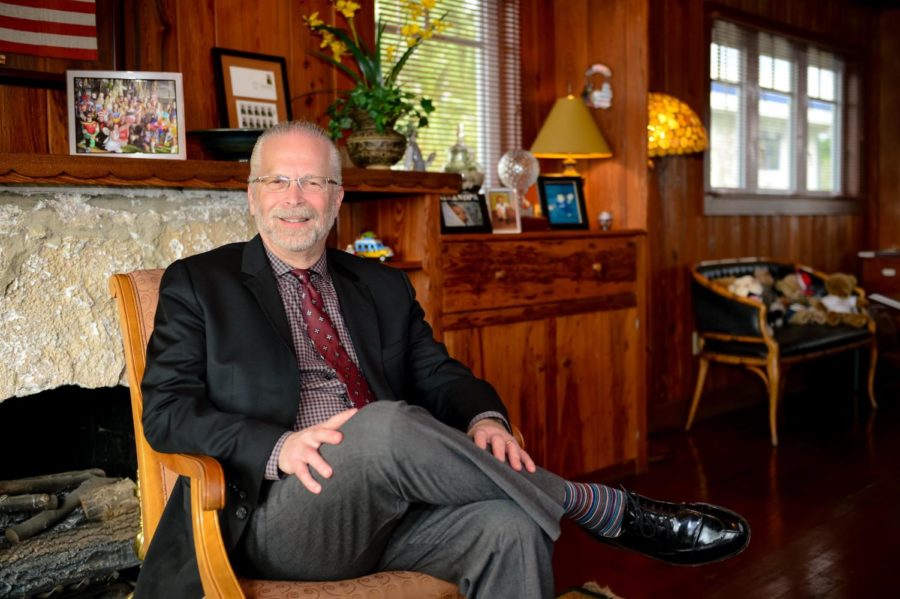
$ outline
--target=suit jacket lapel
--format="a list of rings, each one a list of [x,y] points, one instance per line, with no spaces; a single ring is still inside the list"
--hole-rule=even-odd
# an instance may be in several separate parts
[[[265,253],[261,239],[258,234],[246,244],[243,253],[242,271],[245,284],[255,296],[262,310],[280,337],[290,350],[294,351],[290,327],[284,307],[271,266]]]
[[[350,334],[352,342],[360,363],[360,367],[373,394],[378,400],[393,398],[393,393],[384,375],[378,318],[373,298],[367,286],[360,282],[357,276],[331,259],[329,254],[328,266],[341,306],[341,312]]]

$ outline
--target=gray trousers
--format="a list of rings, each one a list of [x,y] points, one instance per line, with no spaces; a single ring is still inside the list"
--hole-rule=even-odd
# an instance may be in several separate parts
[[[518,598],[553,597],[552,550],[563,512],[564,482],[560,477],[539,468],[536,473],[518,472],[476,446],[468,436],[437,421],[427,411],[401,402],[385,401],[367,405],[343,426],[344,440],[337,446],[323,445],[319,451],[333,469],[332,479],[323,479],[313,472],[324,488],[318,496],[307,491],[294,476],[272,483],[265,500],[253,514],[241,547],[247,560],[264,579],[337,580],[388,570],[419,571],[457,584],[465,597]]]

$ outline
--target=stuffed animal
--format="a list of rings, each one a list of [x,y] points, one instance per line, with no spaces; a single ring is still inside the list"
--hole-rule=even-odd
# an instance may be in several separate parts
[[[866,326],[868,318],[864,312],[863,302],[854,293],[857,281],[853,275],[842,273],[835,273],[827,276],[825,280],[826,295],[820,299],[822,309],[826,312],[826,323],[833,326],[844,324],[860,328]]]
[[[828,311],[840,313],[857,313],[857,297],[853,293],[857,283],[856,278],[852,275],[841,273],[835,273],[827,276],[825,280],[825,286],[827,293],[821,300]]]
[[[757,279],[752,275],[745,275],[735,279],[729,284],[728,288],[729,292],[744,298],[761,301],[763,293],[763,287]]]
[[[811,301],[812,290],[811,281],[807,273],[800,271],[786,275],[774,284],[780,296],[777,301],[769,306],[769,314],[781,314],[779,319],[782,324],[825,324],[827,315],[821,310],[814,310]]]
[[[767,267],[757,267],[754,271],[753,277],[759,282],[762,287],[762,300],[764,304],[768,306],[777,299],[777,293],[775,289],[775,282],[774,278]]]
[[[737,277],[731,276],[717,278],[712,280],[713,285],[717,286],[727,291],[736,279]]]

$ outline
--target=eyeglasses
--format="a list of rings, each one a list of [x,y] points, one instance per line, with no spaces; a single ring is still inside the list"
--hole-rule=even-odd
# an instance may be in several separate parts
[[[266,175],[252,178],[248,181],[251,183],[260,183],[267,191],[275,193],[282,193],[288,191],[292,182],[296,183],[299,189],[304,192],[321,194],[327,192],[329,185],[339,185],[338,181],[322,176],[308,175],[292,178],[282,175]]]

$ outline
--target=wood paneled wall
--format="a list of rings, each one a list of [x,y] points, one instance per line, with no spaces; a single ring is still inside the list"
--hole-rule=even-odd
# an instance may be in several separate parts
[[[875,63],[878,70],[876,107],[878,118],[878,155],[876,177],[874,206],[870,229],[874,229],[872,247],[887,248],[900,248],[900,170],[896,167],[900,159],[900,109],[900,58],[900,8],[881,13],[876,42],[878,46]]]
[[[867,200],[860,214],[828,216],[706,216],[703,212],[704,171],[702,155],[656,159],[656,168],[649,173],[649,216],[651,308],[649,340],[651,354],[648,415],[651,430],[683,425],[687,403],[695,384],[696,364],[692,354],[693,317],[690,296],[689,267],[700,260],[748,256],[768,256],[800,261],[827,272],[835,271],[856,272],[856,251],[872,246],[867,234]],[[696,1],[650,0],[650,90],[673,94],[704,116],[708,99],[706,10],[719,7],[743,12],[749,17],[771,22],[816,39],[854,49],[863,57],[868,57],[877,14],[860,3],[847,0],[822,3],[815,0],[727,0],[715,4]],[[718,390],[739,384],[758,389],[761,400],[765,394],[758,381],[723,367],[711,368],[705,394],[713,395]],[[868,121],[867,137],[872,138],[874,122]],[[891,117],[898,123],[894,106]],[[898,42],[890,42],[896,53]]]
[[[335,96],[335,90],[349,87],[348,78],[309,53],[319,45],[301,19],[315,10],[328,22],[343,22],[340,17],[335,21],[333,5],[324,0],[158,0],[153,2],[121,0],[122,55],[118,70],[174,71],[183,74],[185,106],[182,111],[186,131],[220,127],[219,108],[216,103],[216,82],[211,51],[215,46],[238,50],[286,57],[292,110],[295,118],[317,119],[323,125],[325,109]],[[0,152],[68,153],[65,92],[6,85],[0,85]],[[374,16],[372,2],[365,2],[357,16],[361,31],[371,38]],[[188,158],[204,158],[202,149],[189,139]]]
[[[586,204],[591,228],[597,229],[597,215],[603,210],[612,211],[616,228],[645,228],[647,187],[646,168],[646,103],[648,83],[648,0],[567,0],[561,3],[542,0],[522,0],[522,102],[523,146],[529,148],[556,99],[570,93],[579,96],[584,87],[584,71],[592,64],[599,62],[608,65],[612,71],[613,105],[609,110],[591,110],[601,131],[612,149],[613,157],[607,160],[579,160],[578,170],[585,179]],[[561,160],[541,160],[542,172],[550,173],[562,171]]]

